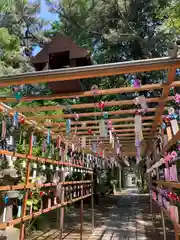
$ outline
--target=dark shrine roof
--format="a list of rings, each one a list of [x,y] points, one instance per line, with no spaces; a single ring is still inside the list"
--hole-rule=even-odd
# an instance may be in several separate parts
[[[69,55],[70,59],[85,58],[89,60],[90,60],[90,56],[89,51],[86,50],[80,47],[75,43],[74,43],[70,37],[61,35],[62,34],[57,34],[56,36],[52,38],[52,39],[49,43],[45,44],[42,50],[34,57],[31,60],[33,64],[40,63],[48,62],[49,58],[49,54],[53,53],[69,51]]]

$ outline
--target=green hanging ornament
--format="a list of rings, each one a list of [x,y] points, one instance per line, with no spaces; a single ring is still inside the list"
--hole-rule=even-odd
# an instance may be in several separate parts
[[[106,119],[108,119],[108,112],[104,112],[103,114],[103,118]]]

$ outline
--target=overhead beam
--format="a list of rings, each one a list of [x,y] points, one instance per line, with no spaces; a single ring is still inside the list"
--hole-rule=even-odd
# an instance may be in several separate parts
[[[162,58],[158,58],[139,60],[122,62],[105,64],[88,66],[82,67],[65,68],[56,70],[50,70],[38,72],[25,73],[17,75],[11,75],[0,77],[0,87],[6,87],[14,85],[41,83],[53,82],[60,81],[65,81],[79,79],[84,79],[89,78],[109,76],[123,74],[141,72],[145,72],[168,69],[170,67],[176,68],[180,67],[180,58],[173,59],[169,57],[164,57]]]
[[[27,117],[26,116],[26,120],[34,120],[38,121],[46,119],[75,119],[76,115],[77,114],[55,114],[53,115],[39,115]],[[130,110],[125,110],[109,111],[107,112],[108,116],[113,115],[118,115],[131,114],[135,114],[137,110],[136,109],[132,109]],[[79,118],[84,117],[100,117],[102,116],[103,118],[103,112],[92,112],[88,113],[78,113]],[[156,110],[156,108],[149,108],[145,111],[148,112],[155,112]],[[141,110],[142,112],[144,111],[142,110]]]
[[[164,89],[162,88],[166,87],[166,84],[145,84],[147,85],[142,85],[140,88],[128,87],[115,88],[109,89],[105,89],[103,90],[99,89],[96,94],[97,96],[100,95],[107,95],[123,93],[136,92],[146,91],[153,90]],[[70,93],[58,94],[53,94],[49,95],[24,97],[19,100],[21,102],[30,102],[36,100],[48,100],[63,99],[67,99],[79,97],[91,97],[95,95],[91,92],[93,91],[85,91],[83,92]],[[5,103],[16,102],[17,102],[15,98],[16,97],[0,97],[0,101]],[[180,82],[178,81],[173,83],[172,83],[171,87],[173,87],[180,86]],[[0,81],[0,85],[1,87],[1,83]]]
[[[19,107],[13,108],[13,112],[27,113],[32,112],[34,113],[44,111],[55,111],[62,110],[67,108],[67,105],[59,105],[55,106],[49,106],[31,107]],[[130,105],[134,105],[134,99],[130,100],[111,101],[109,102],[105,101],[105,107],[119,106]],[[99,102],[95,102],[97,103],[91,103],[75,104],[69,105],[69,108],[72,109],[80,109],[95,108],[99,108]],[[160,98],[146,98],[146,103],[160,103],[158,102],[164,101]],[[167,100],[168,101],[170,101],[174,99],[174,97],[173,96],[169,96]]]

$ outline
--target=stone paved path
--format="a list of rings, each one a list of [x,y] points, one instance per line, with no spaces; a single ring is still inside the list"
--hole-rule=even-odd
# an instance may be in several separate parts
[[[96,207],[95,214],[95,228],[92,235],[91,228],[91,212],[88,207],[84,206],[84,229],[83,240],[151,240],[163,240],[161,222],[157,208],[157,230],[152,227],[151,215],[149,209],[149,196],[147,195],[138,194],[136,189],[128,189],[120,193],[115,196],[110,196],[109,199],[102,199],[98,207]],[[79,239],[79,208],[74,208],[71,213],[67,214],[65,220],[65,228],[63,236],[63,239],[68,240],[74,240]],[[49,219],[51,219],[51,225],[49,229],[45,228],[47,230],[42,233],[42,231],[37,237],[37,232],[28,239],[33,240],[54,240],[59,239],[58,229],[56,223],[56,228],[53,224],[52,218],[49,215]],[[168,234],[167,236],[167,240],[174,240],[172,228],[168,226],[167,229]]]
[[[128,189],[121,194],[121,196],[116,196],[117,201],[110,208],[110,212],[103,224],[102,226],[96,229],[90,239],[95,240],[93,239],[112,240],[129,239],[135,240],[133,239],[142,240],[146,240],[144,224],[142,214],[142,203],[139,202],[139,196],[136,189]]]

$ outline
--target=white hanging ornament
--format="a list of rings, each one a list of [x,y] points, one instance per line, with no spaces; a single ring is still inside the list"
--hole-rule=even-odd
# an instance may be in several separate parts
[[[141,105],[141,108],[144,110],[142,111],[146,111],[148,107],[146,102],[146,98],[142,95],[137,97],[136,97],[134,101],[136,105]]]
[[[136,136],[140,137],[139,138],[139,140],[143,140],[142,125],[142,119],[141,115],[137,114],[135,116],[135,132]]]

